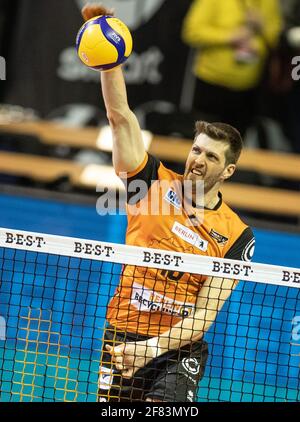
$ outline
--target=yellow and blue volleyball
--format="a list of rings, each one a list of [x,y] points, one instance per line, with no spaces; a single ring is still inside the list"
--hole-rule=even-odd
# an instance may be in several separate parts
[[[102,71],[109,70],[120,65],[126,61],[132,52],[133,43],[131,34],[127,26],[120,20],[112,16],[102,16],[95,17],[87,21],[79,30],[76,40],[76,47],[79,58],[85,65],[93,69]]]

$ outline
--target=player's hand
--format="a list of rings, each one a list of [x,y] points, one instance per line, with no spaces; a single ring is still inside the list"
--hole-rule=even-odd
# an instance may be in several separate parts
[[[114,10],[106,7],[100,3],[98,4],[90,4],[88,3],[82,8],[81,13],[84,20],[86,21],[93,18],[94,17],[102,15],[114,15]]]
[[[133,377],[136,372],[140,369],[146,366],[153,358],[153,353],[151,349],[147,345],[145,341],[141,341],[139,342],[123,343],[115,347],[108,345],[105,346],[106,350],[111,354],[113,362],[117,370],[121,372],[122,376],[129,379]]]

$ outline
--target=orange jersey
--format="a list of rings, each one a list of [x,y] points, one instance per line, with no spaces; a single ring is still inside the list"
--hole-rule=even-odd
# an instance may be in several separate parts
[[[147,155],[143,163],[136,172],[129,174],[128,185],[133,181],[141,180],[147,183],[147,193],[132,203],[130,196],[127,207],[128,223],[126,238],[126,244],[130,245],[197,254],[202,256],[225,257],[233,259],[247,259],[246,255],[253,249],[254,239],[251,229],[243,223],[239,217],[222,201],[221,194],[219,203],[213,210],[199,209],[183,202],[182,187],[183,177],[168,169],[161,163],[153,157]],[[108,306],[107,317],[109,323],[121,330],[153,337],[161,334],[193,312],[198,295],[205,280],[205,276],[187,273],[126,265],[123,269],[119,286]],[[202,223],[198,224],[202,217]]]

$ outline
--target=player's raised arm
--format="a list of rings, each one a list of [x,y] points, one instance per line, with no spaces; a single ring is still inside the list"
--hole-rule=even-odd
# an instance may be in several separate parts
[[[136,170],[144,160],[145,156],[145,150],[142,138],[141,130],[137,118],[130,109],[128,104],[125,84],[122,69],[118,68],[109,72],[101,72],[102,91],[105,103],[108,118],[113,135],[113,164],[117,173],[124,172],[131,172]]]
[[[144,160],[145,156],[145,150],[142,138],[141,130],[137,119],[133,112],[130,110],[127,99],[126,87],[123,74],[121,67],[105,72],[101,71],[101,80],[102,92],[105,104],[107,115],[113,135],[113,164],[117,173],[124,172],[131,172],[136,170]],[[99,15],[112,15],[113,11],[103,6],[97,5],[86,5],[82,10],[82,17],[87,20]]]

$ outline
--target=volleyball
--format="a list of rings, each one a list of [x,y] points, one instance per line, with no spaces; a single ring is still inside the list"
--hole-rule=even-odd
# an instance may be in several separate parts
[[[79,30],[76,40],[76,47],[79,58],[85,65],[93,69],[102,71],[109,70],[125,62],[131,54],[133,45],[131,33],[126,25],[120,20],[112,16],[103,15],[95,17],[87,21]]]

